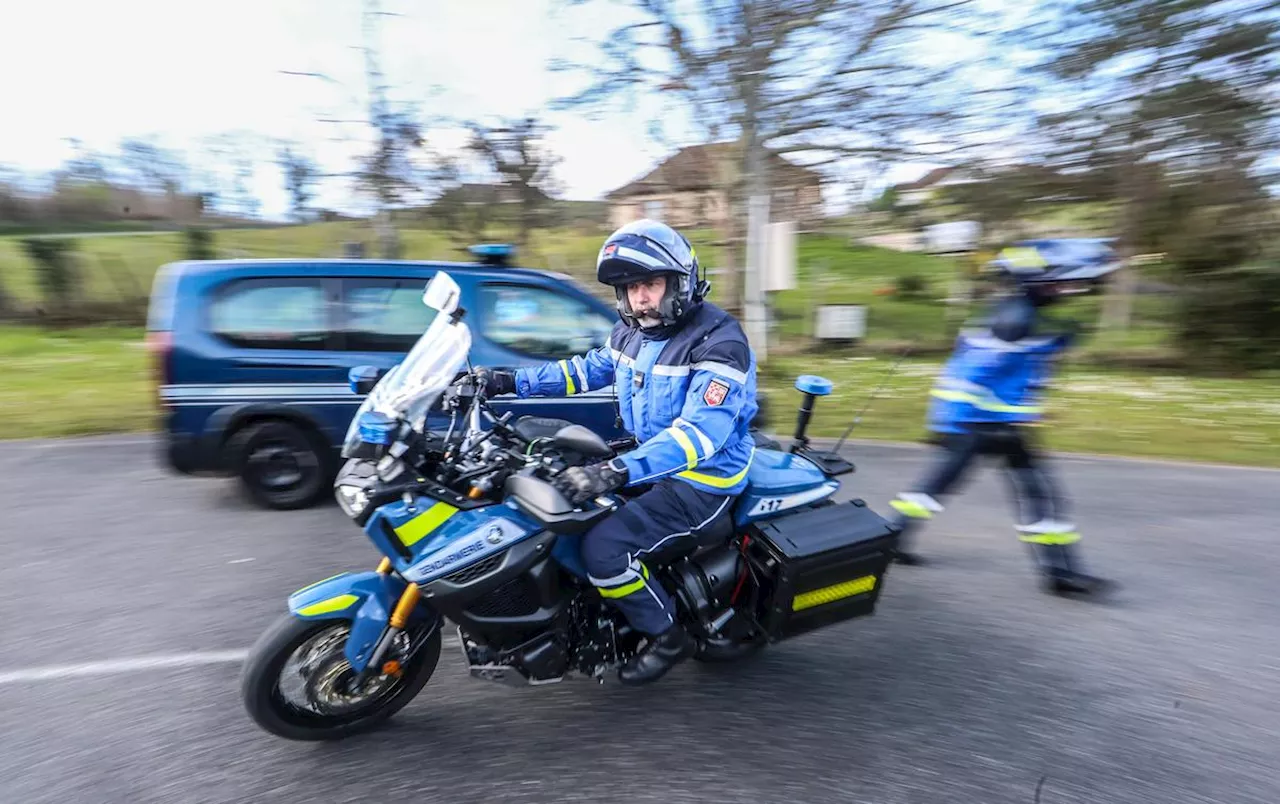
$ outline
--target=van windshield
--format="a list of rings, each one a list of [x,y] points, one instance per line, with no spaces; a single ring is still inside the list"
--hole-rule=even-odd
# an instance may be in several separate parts
[[[417,430],[424,431],[426,415],[466,362],[472,343],[471,331],[463,321],[450,315],[436,315],[427,329],[418,339],[402,361],[383,377],[369,394],[352,420],[347,433],[345,446],[351,446],[359,440],[358,424],[362,414],[371,411],[381,413],[393,419],[405,419]],[[444,274],[445,281],[452,281]]]
[[[447,316],[438,316],[418,340],[402,362],[384,377],[370,394],[366,402],[370,409],[394,417],[404,416],[416,425],[425,412],[440,396],[464,364],[471,346],[471,334],[467,325],[460,321],[454,322]]]

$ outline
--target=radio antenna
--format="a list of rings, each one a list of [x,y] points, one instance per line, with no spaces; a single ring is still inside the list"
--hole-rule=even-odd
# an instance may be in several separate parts
[[[880,383],[873,391],[860,411],[843,434],[835,446],[832,452],[837,455],[850,433],[861,421],[864,414],[870,406],[872,401],[896,371],[898,367],[915,346],[915,341],[911,341],[889,370],[883,377]]]

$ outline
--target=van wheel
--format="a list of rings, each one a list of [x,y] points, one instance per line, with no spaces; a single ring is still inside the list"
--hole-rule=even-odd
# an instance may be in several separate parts
[[[295,424],[279,419],[272,419],[251,424],[236,432],[228,442],[227,447],[232,464],[243,487],[253,501],[263,507],[279,510],[291,510],[307,507],[315,503],[326,489],[326,462],[320,446],[310,433]]]

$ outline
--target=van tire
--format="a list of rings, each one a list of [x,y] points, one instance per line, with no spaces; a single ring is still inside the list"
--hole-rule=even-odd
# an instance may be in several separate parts
[[[329,467],[325,452],[314,433],[284,419],[267,419],[250,423],[233,434],[227,441],[227,457],[243,489],[254,503],[262,507],[275,510],[294,510],[314,505],[328,488]]]

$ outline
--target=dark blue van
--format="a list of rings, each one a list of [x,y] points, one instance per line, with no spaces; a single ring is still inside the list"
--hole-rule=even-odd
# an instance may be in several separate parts
[[[424,287],[437,270],[447,270],[460,285],[474,341],[471,356],[474,365],[517,366],[570,357],[606,343],[617,317],[616,310],[562,274],[507,266],[500,250],[472,249],[484,262],[464,263],[338,259],[259,259],[170,263],[159,270],[153,286],[147,336],[154,363],[158,400],[167,437],[164,460],[179,473],[237,476],[258,505],[286,510],[313,504],[330,491],[346,429],[361,400],[348,386],[348,370],[361,364],[389,368],[400,361],[436,314],[421,302]],[[496,408],[581,423],[607,438],[620,437],[612,388],[568,398],[513,400]]]

